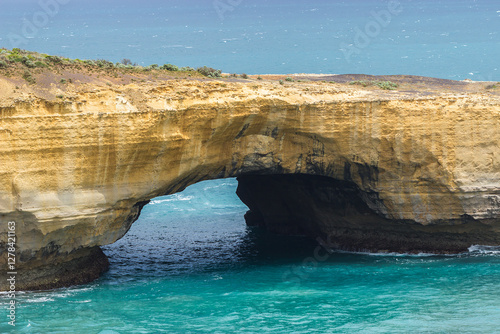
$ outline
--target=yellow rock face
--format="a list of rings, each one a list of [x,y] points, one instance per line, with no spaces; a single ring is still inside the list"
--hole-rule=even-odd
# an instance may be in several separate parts
[[[112,243],[125,234],[146,201],[157,196],[175,193],[200,180],[240,176],[248,173],[307,174],[327,176],[341,181],[348,177],[365,193],[378,195],[364,198],[369,207],[383,218],[410,221],[423,225],[445,224],[465,216],[484,221],[490,230],[500,234],[500,97],[489,92],[426,93],[424,89],[409,92],[387,91],[324,83],[296,83],[283,86],[270,81],[236,82],[174,80],[115,86],[84,84],[63,90],[54,87],[44,90],[25,86],[15,94],[8,80],[3,77],[0,105],[0,225],[1,244],[6,241],[6,221],[16,221],[20,266],[46,265],[48,258],[70,254],[76,250]],[[7,257],[1,256],[2,268]]]

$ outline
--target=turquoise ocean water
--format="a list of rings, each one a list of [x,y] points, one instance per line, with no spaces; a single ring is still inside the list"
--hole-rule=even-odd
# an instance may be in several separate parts
[[[205,181],[172,196],[153,199],[125,237],[103,249],[110,259],[111,269],[100,279],[88,285],[53,291],[18,294],[17,325],[14,332],[25,333],[258,333],[500,333],[500,250],[475,247],[469,253],[452,256],[423,256],[334,253],[329,255],[320,250],[320,261],[312,260],[318,246],[312,241],[296,237],[282,237],[246,227],[243,218],[246,208],[235,195],[236,180]],[[238,73],[333,73],[412,74],[454,79],[499,80],[500,30],[500,1],[404,1],[388,16],[390,1],[235,1],[100,1],[58,0],[58,6],[43,7],[51,1],[2,0],[0,16],[0,46],[17,47],[76,58],[104,58],[116,61],[126,58],[145,64],[170,62],[183,66],[207,65]],[[0,333],[13,332],[3,315],[0,319]],[[2,313],[6,315],[4,295],[0,295]]]

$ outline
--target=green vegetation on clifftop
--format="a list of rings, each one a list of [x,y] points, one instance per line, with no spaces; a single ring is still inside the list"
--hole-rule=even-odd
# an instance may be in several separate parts
[[[72,69],[88,70],[94,72],[104,72],[115,76],[119,73],[134,73],[161,72],[178,76],[203,76],[213,78],[217,78],[221,77],[221,70],[217,70],[206,66],[195,69],[188,67],[179,68],[178,66],[172,64],[141,66],[134,63],[128,59],[124,59],[120,62],[114,63],[105,59],[89,60],[74,59],[23,50],[16,48],[9,50],[1,47],[0,52],[0,69],[4,75],[10,76],[11,75],[20,74],[28,83],[32,84],[36,83],[32,72],[38,73],[44,69],[58,70],[63,69]]]

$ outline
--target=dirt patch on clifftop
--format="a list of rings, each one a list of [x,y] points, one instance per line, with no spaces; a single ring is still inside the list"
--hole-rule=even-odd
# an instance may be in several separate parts
[[[428,77],[409,75],[377,75],[355,74],[292,74],[288,75],[261,75],[262,80],[282,80],[286,84],[292,82],[296,82],[301,83],[305,82],[312,83],[317,82],[357,86],[362,86],[363,89],[379,89],[380,87],[371,83],[382,83],[384,82],[393,83],[397,86],[394,90],[407,93],[420,93],[420,95],[428,95],[438,93],[472,93],[485,92],[500,96],[500,83],[494,82],[486,82],[467,80],[460,81],[445,79]],[[252,76],[253,79],[259,76]]]

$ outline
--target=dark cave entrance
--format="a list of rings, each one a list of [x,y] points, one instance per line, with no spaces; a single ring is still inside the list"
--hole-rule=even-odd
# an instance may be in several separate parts
[[[249,207],[249,211],[245,214],[245,220],[248,226],[257,226],[278,234],[307,236],[321,241],[326,240],[329,247],[350,250],[380,250],[380,239],[373,240],[375,234],[379,235],[380,231],[376,232],[387,221],[370,208],[361,197],[365,196],[353,182],[337,180],[328,177],[302,174],[291,174],[289,175],[245,175],[237,178],[238,182],[237,194],[242,201]],[[389,244],[386,249],[392,248]]]
[[[237,193],[240,198],[250,209],[245,215],[246,223],[250,226],[258,226],[279,234],[307,236],[319,242],[324,246],[333,249],[352,251],[418,253],[456,253],[465,252],[471,245],[471,239],[477,239],[479,244],[484,236],[476,235],[480,224],[474,221],[457,220],[443,226],[437,224],[423,225],[413,221],[386,218],[378,209],[384,204],[378,197],[378,193],[365,193],[353,181],[344,181],[322,176],[300,174],[278,175],[239,175]]]

